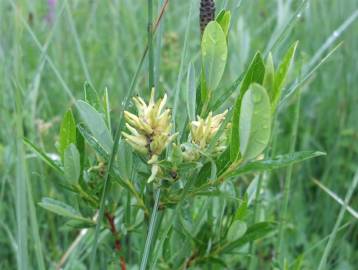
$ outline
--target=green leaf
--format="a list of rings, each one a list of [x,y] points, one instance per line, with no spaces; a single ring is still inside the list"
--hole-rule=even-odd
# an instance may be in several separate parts
[[[94,223],[91,219],[85,220],[70,219],[72,220],[67,221],[64,226],[65,229],[76,229],[91,228],[95,226],[95,221]]]
[[[253,83],[245,94],[242,101],[239,124],[240,144],[240,152],[244,160],[249,160],[259,156],[266,147],[269,141],[271,132],[271,105],[270,100],[266,91],[260,84]]]
[[[85,82],[84,85],[85,101],[92,106],[97,110],[101,109],[99,96],[97,92],[94,88],[93,88],[91,84],[87,82]]]
[[[271,98],[273,111],[275,110],[279,101],[281,97],[282,89],[286,80],[288,73],[290,67],[293,61],[296,50],[298,44],[297,40],[288,50],[282,61],[279,66],[274,80],[274,86]]]
[[[83,221],[87,221],[90,220],[84,217],[76,210],[72,207],[63,202],[50,198],[43,198],[39,204],[39,206],[40,206],[45,209],[58,215],[73,219],[75,219]]]
[[[101,114],[94,108],[86,102],[80,100],[77,103],[77,107],[82,118],[85,124],[101,146],[105,149],[108,154],[111,150],[113,145],[113,140],[111,135],[109,131]]]
[[[269,95],[272,99],[272,94],[274,87],[275,72],[272,54],[270,52],[269,54],[266,61],[265,70],[265,74],[264,78],[263,83],[264,88],[266,89],[269,94]]]
[[[231,12],[227,10],[222,10],[218,15],[216,19],[216,20],[220,25],[222,27],[223,31],[227,37],[229,29],[230,28],[231,16]]]
[[[304,161],[313,158],[325,155],[325,153],[316,151],[302,151],[296,152],[291,154],[279,155],[272,159],[255,161],[246,164],[240,167],[231,173],[228,177],[233,177],[248,173],[268,171],[284,167]]]
[[[236,212],[235,216],[235,220],[244,220],[245,216],[246,218],[248,207],[248,196],[246,192],[245,194],[242,201],[239,206]]]
[[[70,144],[66,149],[64,155],[64,171],[66,179],[70,182],[74,184],[77,184],[81,173],[80,159],[80,155],[75,145],[74,144]]]
[[[76,143],[76,125],[74,117],[71,110],[68,110],[65,114],[61,124],[60,130],[59,141],[59,145],[58,149],[61,157],[62,162],[64,159],[64,154],[65,150],[71,143],[74,144]]]
[[[102,145],[99,144],[98,140],[94,137],[90,133],[86,128],[80,125],[77,126],[79,132],[90,146],[95,150],[95,152],[107,161],[108,159],[109,161],[109,156],[108,152],[104,149]]]
[[[202,60],[205,77],[207,91],[212,91],[216,89],[223,75],[225,69],[227,58],[227,44],[225,34],[222,28],[216,21],[211,21],[204,30],[201,46]]]
[[[45,153],[28,140],[29,139],[23,138],[24,142],[34,153],[48,165],[52,168],[56,170],[58,173],[63,174],[64,172],[62,168],[53,160]]]
[[[257,52],[249,66],[241,85],[239,95],[236,100],[234,107],[232,122],[232,129],[230,145],[230,160],[233,161],[238,157],[239,153],[240,145],[239,123],[242,99],[244,95],[248,89],[250,85],[254,82],[261,84],[263,82],[265,70],[265,66],[260,53]]]
[[[194,121],[195,119],[196,99],[196,82],[195,68],[193,64],[191,63],[190,63],[187,75],[187,108],[188,114],[190,121]]]
[[[246,223],[239,220],[235,220],[230,227],[228,231],[227,238],[228,240],[232,241],[236,240],[240,238],[245,234],[247,230],[247,226]]]
[[[221,254],[225,254],[234,250],[235,249],[255,240],[262,238],[274,230],[275,227],[273,223],[269,222],[260,222],[250,226],[244,236],[234,241],[229,242],[221,251]]]
[[[118,156],[119,157],[118,161],[119,165],[118,167],[121,178],[127,180],[131,179],[132,172],[133,168],[133,154],[132,149],[128,143],[127,143],[123,140],[122,139],[119,143]]]

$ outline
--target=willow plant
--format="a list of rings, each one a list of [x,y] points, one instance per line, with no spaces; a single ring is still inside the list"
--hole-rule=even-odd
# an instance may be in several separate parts
[[[203,269],[210,266],[233,268],[244,265],[249,243],[257,239],[271,236],[276,228],[274,220],[256,222],[251,218],[253,206],[253,192],[257,187],[257,181],[242,181],[242,175],[252,180],[257,173],[291,165],[323,154],[319,152],[306,151],[280,155],[269,159],[263,153],[270,145],[273,123],[284,86],[294,59],[297,43],[291,46],[279,64],[275,66],[271,53],[265,61],[258,51],[241,77],[226,88],[220,88],[228,56],[228,36],[231,16],[229,11],[222,10],[215,19],[213,1],[202,1],[200,26],[202,30],[200,69],[195,70],[195,65],[191,65],[187,72],[188,76],[186,91],[186,121],[184,125],[173,125],[169,96],[153,88],[149,98],[133,96],[132,105],[124,113],[125,124],[120,126],[119,141],[112,134],[112,122],[121,117],[111,110],[110,99],[107,90],[102,97],[90,86],[85,86],[85,99],[76,101],[74,108],[70,108],[63,118],[57,142],[59,160],[54,160],[31,142],[26,140],[29,147],[64,179],[60,184],[71,196],[71,200],[62,201],[46,197],[38,205],[67,219],[66,225],[75,230],[81,229],[91,245],[95,224],[100,224],[99,248],[108,251],[108,243],[112,244],[112,253],[101,252],[108,257],[100,259],[116,269],[134,269],[140,265],[142,269]],[[104,220],[101,224],[98,216],[101,200],[104,204]],[[106,171],[111,179],[107,192],[103,192]],[[115,143],[119,151],[114,153],[113,166],[108,166]],[[237,99],[233,104],[229,103],[233,96]],[[92,246],[83,244],[88,250]],[[82,260],[88,259],[85,254]]]

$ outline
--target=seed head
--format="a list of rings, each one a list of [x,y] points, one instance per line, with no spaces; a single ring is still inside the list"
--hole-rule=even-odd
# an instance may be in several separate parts
[[[215,1],[213,0],[201,0],[200,5],[200,25],[201,33],[203,33],[205,28],[209,22],[214,20],[215,18]]]

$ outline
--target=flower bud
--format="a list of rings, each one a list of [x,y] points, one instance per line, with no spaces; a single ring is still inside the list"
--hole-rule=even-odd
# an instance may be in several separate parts
[[[200,157],[200,151],[204,151],[209,145],[212,139],[218,131],[222,124],[225,119],[228,110],[220,114],[213,116],[211,111],[205,119],[198,116],[196,121],[191,122],[190,138],[193,145],[192,147],[184,146],[185,150],[184,154],[184,158],[191,161],[196,160]],[[224,152],[227,147],[227,133],[223,132],[216,142],[211,154],[216,156]]]
[[[136,150],[140,153],[149,155],[150,160],[156,160],[159,155],[163,152],[170,142],[172,142],[177,134],[172,135],[170,134],[171,126],[171,117],[169,109],[165,110],[164,109],[167,99],[166,95],[155,103],[154,96],[154,90],[153,88],[148,105],[146,103],[141,97],[134,97],[133,100],[137,110],[137,115],[126,111],[124,113],[127,128],[131,134],[124,132],[122,133],[128,143]]]

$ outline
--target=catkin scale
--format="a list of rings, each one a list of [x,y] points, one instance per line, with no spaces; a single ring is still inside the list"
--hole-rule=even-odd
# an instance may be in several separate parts
[[[200,5],[200,25],[201,33],[203,33],[205,28],[209,22],[214,20],[215,18],[215,4],[214,0],[201,0]]]

